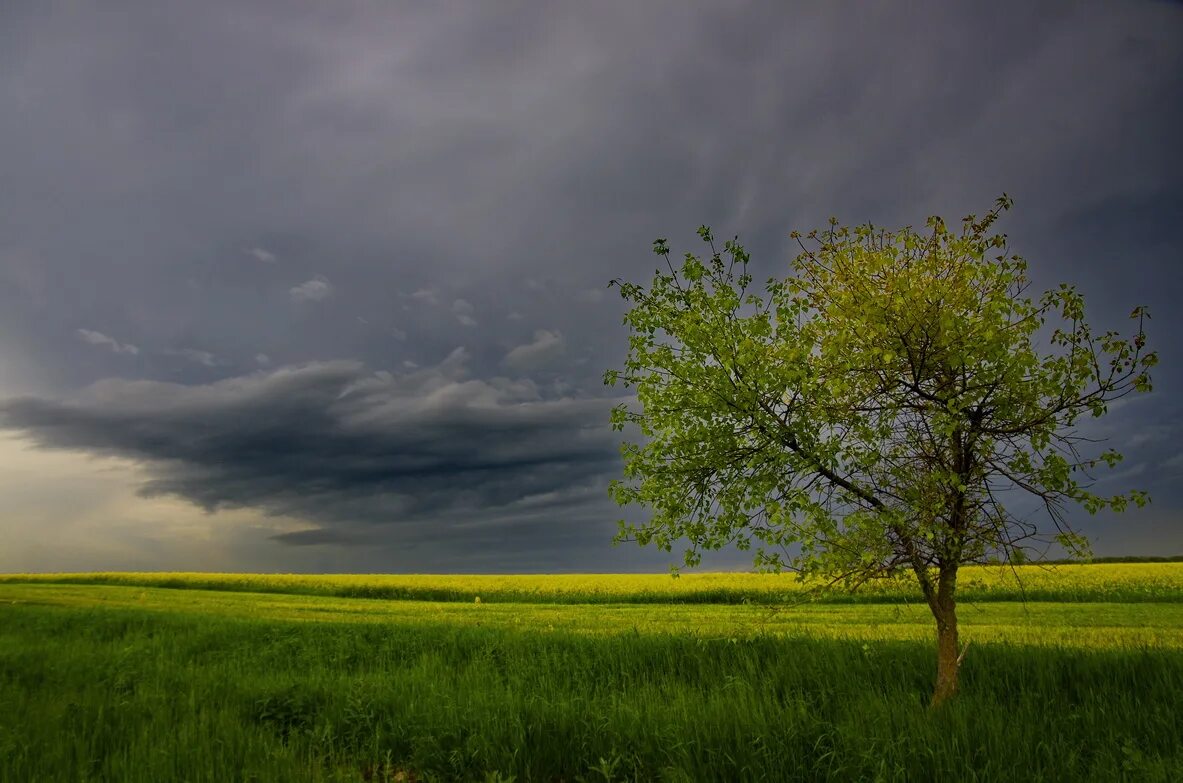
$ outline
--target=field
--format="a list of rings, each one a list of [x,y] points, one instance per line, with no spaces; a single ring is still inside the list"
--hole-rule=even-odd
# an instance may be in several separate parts
[[[451,780],[503,781],[708,780],[1183,780],[1183,563],[965,570],[960,607],[963,639],[971,640],[956,701],[935,713],[925,707],[935,665],[931,617],[905,584],[879,585],[851,596],[811,590],[791,578],[728,573],[670,576],[302,576],[187,574],[0,575],[0,781]]]
[[[96,584],[372,598],[432,601],[495,601],[521,603],[657,603],[784,604],[820,598],[827,603],[899,603],[916,600],[917,591],[911,579],[871,582],[852,593],[835,589],[816,596],[818,587],[789,575],[686,572],[675,580],[667,574],[614,575],[580,574],[552,575],[269,575],[200,573],[104,573],[13,575],[0,574],[0,582],[39,582],[63,584]],[[1183,563],[1110,564],[1021,566],[1017,568],[976,566],[963,568],[959,579],[960,601],[1142,602],[1183,602]]]

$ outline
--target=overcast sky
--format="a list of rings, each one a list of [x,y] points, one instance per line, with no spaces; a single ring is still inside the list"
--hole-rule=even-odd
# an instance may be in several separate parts
[[[1151,491],[1153,505],[1120,517],[1078,518],[1101,554],[1183,554],[1183,314],[1183,158],[1183,5],[1163,2],[1061,3],[715,3],[65,2],[4,0],[0,11],[0,570],[165,569],[304,571],[663,571],[673,556],[609,543],[619,515],[605,488],[621,467],[601,373],[624,359],[623,302],[604,287],[612,277],[649,280],[654,237],[668,236],[676,253],[693,247],[699,223],[746,241],[759,279],[788,270],[790,230],[821,227],[827,218],[892,227],[985,212],[1004,190],[1016,203],[1001,225],[1041,288],[1066,280],[1082,288],[1097,326],[1122,328],[1133,305],[1151,307],[1150,340],[1161,356],[1155,392],[1114,410],[1105,427],[1127,458],[1110,482]],[[707,565],[745,566],[747,555],[722,554]]]

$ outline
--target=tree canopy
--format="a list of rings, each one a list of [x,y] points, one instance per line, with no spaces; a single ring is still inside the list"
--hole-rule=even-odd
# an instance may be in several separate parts
[[[1088,543],[1066,514],[1072,503],[1093,513],[1148,501],[1140,490],[1105,496],[1096,491],[1094,468],[1115,465],[1122,456],[1112,449],[1099,450],[1077,427],[1082,417],[1102,417],[1110,403],[1130,393],[1150,391],[1155,354],[1146,350],[1145,309],[1133,309],[1134,335],[1094,331],[1086,321],[1082,294],[1066,283],[1032,299],[1025,259],[1008,251],[1007,236],[989,230],[1013,202],[1004,194],[983,218],[968,214],[954,232],[939,217],[928,218],[926,234],[862,225],[791,234],[801,247],[788,276],[769,279],[761,292],[754,288],[747,253],[736,237],[718,246],[708,226],[698,229],[707,253],[686,253],[676,268],[666,239],[655,240],[652,250],[666,262],[648,285],[612,280],[628,303],[629,351],[623,369],[607,371],[604,382],[634,388],[639,409],[625,402],[612,411],[614,428],[636,425],[644,439],[623,444],[624,478],[610,487],[618,504],[637,504],[651,513],[643,525],[622,523],[618,538],[670,549],[685,541],[684,565],[698,565],[703,550],[730,546],[752,551],[758,568],[790,569],[852,587],[872,578],[912,572],[936,619],[941,646],[957,650],[954,593],[959,564],[1039,559],[1053,542],[1077,557],[1089,554]],[[949,682],[937,702],[956,687],[956,665]],[[1047,513],[1031,515],[1031,499]]]

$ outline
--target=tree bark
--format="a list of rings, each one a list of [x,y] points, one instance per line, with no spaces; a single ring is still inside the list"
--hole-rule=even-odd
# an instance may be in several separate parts
[[[957,565],[941,567],[935,599],[931,607],[936,620],[937,632],[937,676],[930,707],[935,708],[948,701],[957,692],[959,670],[961,662],[958,640],[958,628],[954,595],[955,594]]]

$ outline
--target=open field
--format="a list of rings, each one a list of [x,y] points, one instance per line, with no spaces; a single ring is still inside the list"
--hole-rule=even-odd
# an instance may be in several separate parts
[[[485,602],[542,603],[743,603],[780,604],[808,599],[836,603],[897,603],[917,600],[917,590],[910,576],[899,581],[872,581],[852,593],[839,590],[819,591],[821,585],[799,581],[796,576],[746,573],[686,573],[675,579],[666,574],[608,575],[597,574],[529,575],[332,575],[172,573],[0,574],[0,582],[42,582],[62,584],[101,584],[229,591],[264,592],[378,599],[471,602],[478,596]],[[961,601],[1143,602],[1183,602],[1183,562],[999,567],[972,566],[961,569],[958,594]]]
[[[696,604],[537,604],[383,601],[302,595],[264,594],[129,587],[40,584],[0,584],[0,609],[13,606],[74,608],[92,613],[96,610],[137,610],[155,615],[181,613],[194,618],[397,625],[431,623],[450,628],[481,628],[542,634],[557,632],[599,637],[634,634],[705,638],[797,637],[870,641],[890,640],[930,642],[933,635],[933,618],[924,604],[803,604],[784,607]],[[960,605],[963,639],[978,642],[1006,642],[1087,649],[1123,647],[1183,648],[1183,603],[1040,603],[997,602]]]
[[[751,575],[520,577],[287,577],[216,575],[85,575],[0,578],[0,781],[71,780],[343,780],[737,780],[1174,780],[1183,772],[1183,608],[1180,564],[1058,567],[1056,580],[1037,589],[1060,592],[1058,601],[1017,602],[1004,586],[982,580],[977,588],[994,598],[961,601],[962,636],[970,641],[959,699],[934,714],[925,707],[936,663],[927,608],[886,591],[863,603],[799,602],[798,592]],[[442,590],[452,600],[426,601],[341,597],[335,590]],[[793,596],[793,605],[772,606],[774,594]]]

